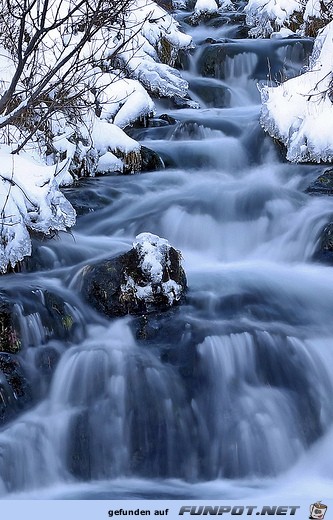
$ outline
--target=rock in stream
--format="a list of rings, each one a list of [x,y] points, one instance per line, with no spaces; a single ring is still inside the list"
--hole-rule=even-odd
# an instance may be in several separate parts
[[[143,233],[137,236],[131,250],[117,257],[104,260],[96,265],[84,267],[79,274],[79,285],[84,298],[97,310],[110,317],[121,316],[128,314],[139,315],[166,310],[181,301],[187,285],[185,273],[181,265],[181,254],[164,239],[149,233]]]

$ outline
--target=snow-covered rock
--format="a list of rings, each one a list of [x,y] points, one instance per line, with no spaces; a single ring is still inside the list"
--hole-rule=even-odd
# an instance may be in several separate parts
[[[0,197],[1,211],[0,272],[5,272],[10,264],[13,267],[26,256],[31,254],[31,243],[29,231],[39,232],[47,234],[53,231],[66,230],[74,225],[76,216],[75,211],[71,205],[59,190],[59,185],[61,178],[68,168],[68,161],[52,166],[48,166],[38,163],[27,156],[17,156],[10,154],[10,148],[2,146],[0,150]]]
[[[218,6],[215,0],[197,0],[195,6],[195,12],[197,15],[206,14],[210,13],[209,14],[217,12],[218,8]]]
[[[333,21],[318,34],[307,72],[295,78],[289,80],[276,87],[265,86],[261,91],[263,105],[261,116],[261,124],[269,134],[283,142],[287,148],[287,158],[291,161],[312,161],[317,162],[324,161],[333,162],[333,59]]]
[[[31,252],[30,231],[46,233],[70,227],[75,223],[75,212],[58,189],[62,185],[70,185],[75,177],[107,172],[137,172],[148,158],[142,157],[140,145],[123,132],[125,127],[154,114],[155,106],[151,95],[186,98],[189,85],[173,67],[179,49],[189,49],[192,45],[192,38],[180,31],[179,25],[172,15],[152,0],[131,0],[118,17],[118,21],[96,27],[91,38],[85,39],[79,54],[71,53],[83,36],[80,24],[84,27],[96,4],[92,2],[82,3],[74,15],[64,24],[57,24],[39,37],[37,47],[24,66],[15,91],[15,102],[5,107],[0,115],[0,205],[2,209],[0,235],[0,271],[5,272],[9,264],[13,266]],[[18,59],[12,38],[5,38],[10,26],[13,38],[20,33],[20,17],[10,10],[0,19],[0,102],[15,75]],[[46,12],[46,27],[67,14],[71,8],[77,9],[72,0],[54,0]],[[25,18],[23,52],[35,33],[40,3],[36,2]],[[42,84],[41,90],[30,107],[31,97]],[[67,55],[72,57],[61,65],[63,58]],[[16,7],[19,13],[21,8],[18,2]]]
[[[181,254],[171,246],[167,240],[149,233],[142,233],[136,237],[131,250],[120,256],[103,261],[96,265],[84,267],[77,276],[74,283],[75,288],[80,289],[86,300],[98,310],[111,317],[129,314],[144,315],[148,313],[166,310],[181,301],[186,287],[186,276],[181,264]]]
[[[245,8],[246,18],[246,22],[251,28],[249,35],[255,37],[269,37],[273,34],[280,33],[281,28],[287,28],[293,31],[297,31],[301,34],[315,36],[320,28],[332,20],[333,14],[331,0],[249,0]]]
[[[255,37],[268,37],[274,32],[278,32],[282,27],[286,26],[288,27],[297,13],[302,13],[304,9],[303,0],[249,0],[247,6],[245,7],[246,17],[246,23],[252,28],[249,34]]]

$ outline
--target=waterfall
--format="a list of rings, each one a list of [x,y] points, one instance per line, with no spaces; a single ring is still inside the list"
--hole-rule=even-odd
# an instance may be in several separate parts
[[[281,479],[312,479],[311,468],[330,483],[333,475],[325,456],[332,438],[333,342],[333,268],[312,261],[322,230],[333,214],[333,203],[329,197],[313,198],[303,192],[323,168],[319,166],[286,164],[273,142],[260,130],[258,82],[298,74],[311,50],[310,39],[255,41],[241,38],[240,23],[188,28],[198,45],[185,71],[193,98],[201,104],[199,109],[187,108],[167,110],[177,121],[173,124],[133,130],[137,139],[160,154],[167,166],[166,170],[139,175],[99,177],[68,191],[68,197],[94,198],[93,211],[82,213],[72,234],[37,245],[36,265],[24,272],[3,277],[3,293],[15,308],[16,324],[22,335],[20,367],[31,384],[31,398],[0,429],[0,495],[27,498],[181,497],[248,496],[256,490],[281,487]],[[140,318],[128,317],[109,320],[99,315],[80,297],[75,279],[82,266],[128,250],[136,234],[146,231],[165,237],[182,252],[189,288],[184,304],[165,313],[149,317],[143,338]],[[7,385],[1,364],[0,394]]]

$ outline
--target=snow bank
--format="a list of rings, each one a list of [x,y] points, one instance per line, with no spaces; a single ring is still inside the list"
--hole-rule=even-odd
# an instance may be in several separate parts
[[[289,26],[295,14],[303,12],[304,7],[302,0],[250,0],[245,8],[246,16],[246,23],[252,28],[249,34],[255,37],[269,37],[273,32],[277,32],[284,26]]]
[[[59,186],[72,184],[74,177],[114,171],[139,171],[141,164],[140,145],[124,133],[123,129],[137,120],[143,120],[154,113],[155,106],[151,95],[186,98],[189,85],[173,67],[179,50],[192,47],[192,37],[182,33],[176,20],[152,0],[132,0],[117,22],[96,27],[93,37],[86,39],[79,55],[75,54],[63,65],[58,67],[65,56],[70,56],[84,34],[79,27],[84,25],[95,4],[93,0],[91,4],[83,3],[73,17],[65,25],[57,24],[40,38],[37,49],[26,62],[15,92],[15,101],[0,114],[0,191],[1,222],[0,235],[0,271],[4,272],[9,264],[13,266],[31,252],[29,231],[48,233],[75,225],[75,212],[59,190]],[[15,72],[17,61],[15,46],[5,35],[10,25],[14,35],[19,33],[20,19],[8,11],[9,23],[5,13],[0,21],[0,99],[9,87]],[[54,0],[46,14],[46,27],[65,14],[75,5],[73,0]],[[38,1],[25,18],[25,38],[22,49],[34,36],[40,5]],[[29,108],[30,97],[43,82],[44,77],[50,78],[34,101],[33,108]],[[55,73],[48,76],[52,66]]]
[[[283,27],[304,34],[312,36],[315,34],[319,27],[322,27],[331,20],[333,15],[330,0],[249,0],[245,8],[246,18],[246,22],[251,28],[249,35],[255,37],[268,37],[279,32]]]
[[[188,84],[181,76],[177,70],[173,68],[174,62],[180,49],[189,49],[192,45],[192,38],[179,30],[179,25],[170,14],[150,0],[134,0],[135,7],[129,11],[127,22],[127,36],[129,42],[119,54],[119,58],[131,77],[137,79],[147,90],[155,95],[166,97],[180,96],[185,97],[188,91]],[[142,28],[138,33],[137,28],[141,23]]]
[[[99,158],[97,166],[97,173],[116,171],[122,172],[126,169],[130,169],[132,173],[140,170],[141,163],[140,144],[122,131],[119,127],[104,120],[95,118],[91,133],[93,148],[98,151]],[[106,169],[102,170],[104,166]]]
[[[287,148],[287,160],[296,161],[333,162],[333,93],[332,89],[333,67],[333,21],[318,34],[307,72],[298,77],[291,79],[276,87],[264,87],[261,92],[263,105],[261,116],[261,124],[269,134],[283,142]]]
[[[29,231],[39,232],[47,234],[53,231],[65,230],[75,224],[75,210],[59,190],[59,184],[62,175],[68,166],[67,160],[57,166],[46,166],[38,163],[27,156],[17,156],[10,154],[9,147],[1,146],[0,151],[0,178],[1,222],[0,227],[1,231],[0,252],[0,272],[4,273],[7,269],[9,264],[13,267],[26,256],[31,254],[31,244]]]
[[[196,4],[195,5],[195,14],[200,14],[198,15],[205,14],[211,14],[218,11],[218,6],[215,0],[197,0]]]

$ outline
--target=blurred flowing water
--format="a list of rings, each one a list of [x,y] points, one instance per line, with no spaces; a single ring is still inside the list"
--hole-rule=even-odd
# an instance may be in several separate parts
[[[273,142],[263,134],[258,123],[260,104],[257,82],[294,76],[304,65],[313,43],[306,39],[256,41],[238,38],[240,25],[229,14],[229,23],[189,28],[197,45],[183,73],[189,82],[192,98],[200,103],[201,109],[168,109],[168,114],[178,119],[176,124],[136,130],[135,136],[163,157],[167,170],[132,176],[112,176],[83,180],[81,186],[65,191],[82,212],[72,236],[63,234],[57,239],[39,244],[35,270],[2,278],[7,294],[20,295],[15,307],[23,337],[25,367],[35,382],[36,405],[0,430],[0,490],[3,498],[246,498],[264,492],[266,497],[281,492],[288,496],[292,481],[295,496],[305,496],[318,487],[325,496],[332,496],[333,460],[332,450],[333,334],[333,269],[312,261],[321,231],[333,214],[333,201],[327,197],[315,198],[304,194],[304,189],[321,171],[320,167],[286,164]],[[128,250],[136,234],[147,231],[165,237],[182,252],[189,287],[186,304],[150,319],[143,339],[139,318],[107,320],[97,314],[77,295],[73,280],[82,265]],[[38,308],[45,290],[54,292],[64,303],[77,329],[69,339],[49,334]],[[43,378],[36,375],[36,365],[51,346],[56,368]]]

